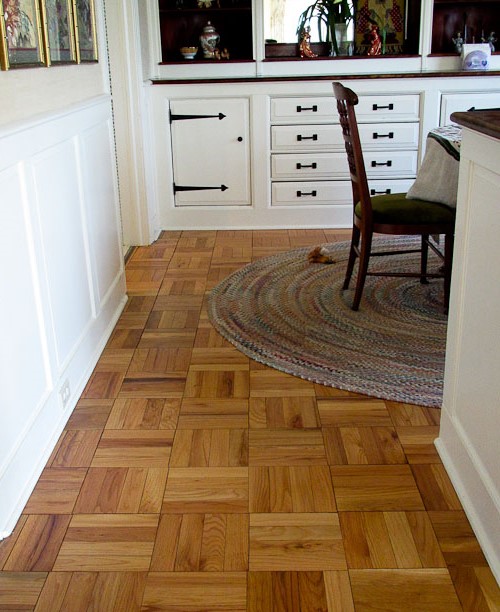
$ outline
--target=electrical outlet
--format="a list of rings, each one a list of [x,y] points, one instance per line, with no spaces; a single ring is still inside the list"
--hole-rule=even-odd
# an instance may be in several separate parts
[[[69,401],[71,395],[70,384],[68,379],[66,379],[62,385],[59,392],[63,408],[67,408],[66,407]]]

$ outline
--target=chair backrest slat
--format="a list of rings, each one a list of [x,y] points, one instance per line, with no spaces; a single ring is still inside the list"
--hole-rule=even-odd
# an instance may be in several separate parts
[[[355,110],[355,107],[358,103],[358,97],[351,89],[344,87],[340,82],[334,82],[333,85],[334,96],[337,102],[337,107],[345,145],[350,173],[354,208],[359,201],[361,204],[361,215],[362,223],[371,225],[372,219],[371,199],[367,179],[359,133]]]

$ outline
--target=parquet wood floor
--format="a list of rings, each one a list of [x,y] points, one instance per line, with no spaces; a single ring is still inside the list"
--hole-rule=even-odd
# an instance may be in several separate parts
[[[225,341],[210,325],[205,308],[206,293],[225,276],[257,258],[290,249],[347,239],[347,232],[314,230],[164,232],[151,247],[136,249],[127,264],[129,301],[11,536],[0,543],[0,610],[30,610],[38,612],[431,612],[491,612],[500,610],[500,592],[433,444],[439,430],[439,410],[379,400],[310,383],[253,362]]]

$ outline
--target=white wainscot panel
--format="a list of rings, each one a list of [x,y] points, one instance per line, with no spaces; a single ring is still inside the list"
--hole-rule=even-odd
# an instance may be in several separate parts
[[[3,472],[8,456],[31,419],[35,407],[37,412],[50,390],[49,366],[40,303],[40,296],[32,248],[33,240],[26,213],[27,205],[21,186],[22,179],[19,174],[20,166],[0,172],[0,192],[2,196],[2,222],[0,226],[0,284],[1,288],[0,307],[1,334],[0,367],[0,476]]]
[[[118,214],[114,203],[118,200],[115,191],[113,160],[113,152],[110,144],[112,140],[110,123],[106,121],[86,131],[80,138],[83,173],[82,172],[84,198],[93,273],[96,290],[96,311],[100,309],[101,304],[123,268],[120,243]],[[96,156],[95,151],[99,151],[100,155]]]
[[[74,143],[68,140],[47,150],[33,159],[32,170],[34,178],[40,225],[45,272],[49,288],[51,317],[54,331],[57,365],[62,369],[76,347],[81,336],[93,317],[91,285],[88,264],[88,250],[84,235],[84,220],[82,213],[79,189],[78,163]]]

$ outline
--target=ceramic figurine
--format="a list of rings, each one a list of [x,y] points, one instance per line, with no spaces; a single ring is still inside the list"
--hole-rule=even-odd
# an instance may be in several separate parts
[[[371,24],[371,29],[369,33],[370,45],[367,55],[374,56],[381,55],[382,48],[381,41],[379,33],[379,27],[375,24]]]
[[[301,40],[299,45],[300,53],[300,58],[314,58],[318,56],[311,50],[310,43],[311,36],[310,33],[310,27],[308,26],[302,30]]]
[[[203,52],[205,58],[209,59],[213,59],[215,56],[215,50],[220,38],[220,37],[213,26],[209,20],[204,28],[200,37],[200,42]]]
[[[456,38],[452,38],[452,40],[455,46],[455,48],[458,54],[461,54],[464,42],[465,42],[462,36],[461,32],[458,32]]]
[[[488,37],[486,42],[488,42],[492,53],[495,51],[495,47],[494,43],[497,42],[497,39],[495,35],[495,32],[491,32],[489,36]]]

